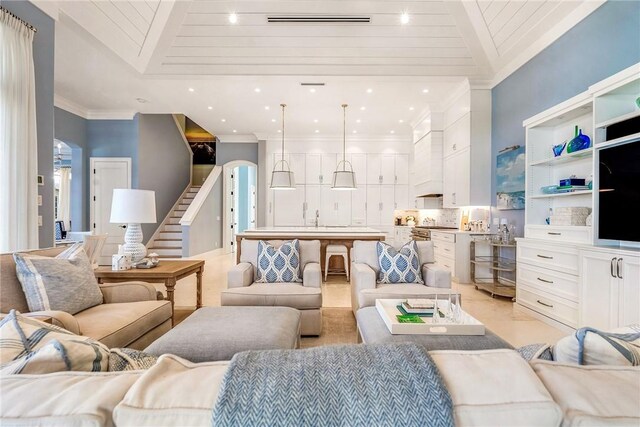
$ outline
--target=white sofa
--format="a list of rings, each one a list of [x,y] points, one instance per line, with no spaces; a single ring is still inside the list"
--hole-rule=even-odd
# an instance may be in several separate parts
[[[488,350],[484,351],[430,351],[452,398],[456,426],[623,426],[638,426],[640,422],[640,367],[566,365],[553,362],[536,361],[529,364],[514,350]],[[192,363],[173,355],[163,355],[155,366],[148,370],[113,373],[64,372],[44,375],[11,375],[2,378],[2,404],[0,408],[0,424],[4,426],[26,425],[73,426],[77,427],[106,425],[129,426],[210,426],[212,412],[228,362]]]
[[[301,335],[320,335],[322,328],[321,308],[322,304],[322,294],[321,290],[322,276],[320,265],[320,240],[308,241],[300,240],[300,267],[303,274],[303,281],[299,283],[255,283],[258,240],[241,240],[241,261],[228,272],[228,289],[221,291],[221,306],[280,306],[291,307],[301,311],[301,322],[300,331]],[[274,240],[268,242],[277,247],[281,245],[282,241]]]
[[[442,293],[442,289],[451,288],[451,273],[447,270],[436,266],[433,245],[432,241],[417,241],[417,246],[421,264],[421,268],[424,284],[415,283],[411,284],[377,284],[379,268],[376,245],[376,241],[354,241],[353,248],[351,252],[351,293],[352,307],[354,315],[359,308],[375,305],[375,299],[412,298],[423,298],[438,292]]]

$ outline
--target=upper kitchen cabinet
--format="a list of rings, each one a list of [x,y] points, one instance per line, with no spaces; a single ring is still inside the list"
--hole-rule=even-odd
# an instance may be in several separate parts
[[[395,176],[394,183],[400,185],[407,185],[409,182],[409,155],[405,154],[396,154],[395,157]]]
[[[353,154],[347,154],[346,159],[350,162],[356,177],[356,185],[366,184],[367,172],[367,163],[366,154],[355,153]],[[338,162],[342,159],[341,155],[338,155]]]
[[[337,155],[333,153],[314,153],[310,154],[306,154],[306,171],[305,176],[306,184],[330,184],[332,179],[332,173],[336,170],[337,160]]]
[[[487,89],[473,89],[467,83],[463,86],[451,97],[444,112],[444,126],[443,139],[444,149],[443,204],[445,208],[453,208],[467,206],[487,206],[491,204],[491,92]]]
[[[396,156],[395,154],[367,154],[367,184],[375,184],[392,185],[396,183],[396,164],[395,160]],[[406,159],[407,167],[408,169],[408,156]]]
[[[417,198],[421,196],[439,194],[443,194],[443,113],[431,113],[416,126],[414,130],[414,197]]]

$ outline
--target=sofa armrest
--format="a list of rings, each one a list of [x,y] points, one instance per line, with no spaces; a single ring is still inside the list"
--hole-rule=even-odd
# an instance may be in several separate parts
[[[319,263],[310,262],[305,265],[303,273],[303,286],[308,287],[320,288],[322,283],[322,276],[321,267]]]
[[[423,280],[425,281],[425,285],[430,287],[451,289],[451,272],[441,267],[439,267],[432,263],[428,264],[422,264],[422,270]]]
[[[100,288],[103,295],[104,302],[105,304],[114,303],[122,303],[144,301],[150,301],[157,300],[157,294],[155,286],[149,283],[136,281],[134,282],[106,283],[100,284]]]
[[[228,288],[234,288],[250,286],[254,282],[253,266],[251,263],[243,262],[236,265],[229,270],[227,276],[227,284]]]
[[[351,276],[352,278],[352,285],[356,293],[357,293],[365,289],[375,289],[377,285],[376,274],[375,272],[369,265],[361,263],[353,263],[352,266]]]
[[[74,316],[69,313],[63,311],[51,310],[43,310],[45,311],[40,311],[25,313],[23,313],[24,316],[37,319],[38,320],[43,320],[46,318],[52,318],[52,324],[75,334],[80,335],[80,328],[78,323]]]

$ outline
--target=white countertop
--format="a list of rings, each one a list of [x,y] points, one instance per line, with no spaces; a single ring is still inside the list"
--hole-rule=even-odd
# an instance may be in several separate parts
[[[455,229],[432,229],[431,232],[445,233],[458,234],[482,235],[487,235],[496,234],[492,232],[470,231],[463,231]]]
[[[287,237],[299,235],[300,236],[318,235],[330,237],[351,236],[357,235],[366,236],[372,236],[376,237],[385,235],[382,231],[367,227],[325,227],[321,226],[317,227],[309,226],[304,227],[263,227],[254,229],[246,230],[242,233],[238,233],[238,236],[250,236],[254,235],[267,236],[280,236]]]

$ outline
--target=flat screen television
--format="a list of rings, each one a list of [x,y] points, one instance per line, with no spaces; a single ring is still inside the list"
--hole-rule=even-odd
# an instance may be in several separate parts
[[[630,142],[602,149],[599,152],[599,191],[597,195],[598,201],[598,239],[640,242],[640,139]]]

